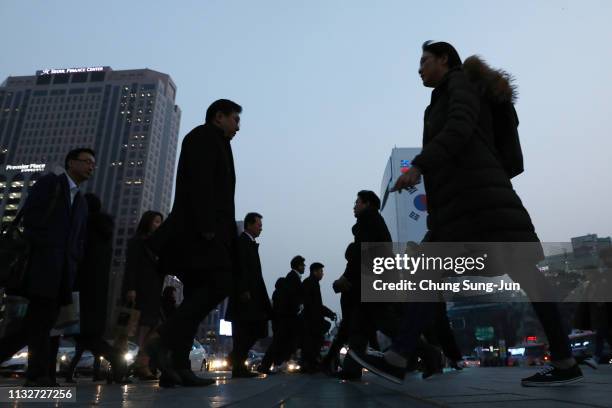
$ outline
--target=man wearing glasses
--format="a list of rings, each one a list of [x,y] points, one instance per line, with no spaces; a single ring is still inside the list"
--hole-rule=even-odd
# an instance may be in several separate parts
[[[0,344],[0,360],[8,358],[26,343],[28,347],[28,365],[25,385],[36,387],[58,386],[55,380],[55,355],[57,351],[57,341],[51,341],[50,332],[58,317],[60,307],[72,303],[72,292],[77,270],[77,266],[83,252],[87,216],[88,212],[86,202],[79,189],[80,185],[91,177],[95,168],[95,154],[92,149],[80,148],[69,152],[65,160],[65,173],[60,175],[50,173],[40,178],[32,188],[15,222],[23,221],[24,233],[31,246],[28,265],[21,290],[29,302],[22,330],[2,340]]]

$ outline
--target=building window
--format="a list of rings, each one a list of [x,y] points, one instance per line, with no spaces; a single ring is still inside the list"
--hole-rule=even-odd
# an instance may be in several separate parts
[[[72,83],[80,83],[87,82],[88,74],[89,73],[77,73],[72,75]]]
[[[55,74],[54,77],[53,83],[56,84],[67,84],[69,80],[70,76],[70,74]]]

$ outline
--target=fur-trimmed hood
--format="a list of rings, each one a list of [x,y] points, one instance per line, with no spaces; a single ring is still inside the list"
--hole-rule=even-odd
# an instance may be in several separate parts
[[[463,70],[470,81],[474,82],[485,97],[497,103],[501,103],[508,102],[515,103],[518,97],[518,91],[512,75],[501,69],[495,69],[489,66],[483,59],[476,55],[467,58],[463,64]]]

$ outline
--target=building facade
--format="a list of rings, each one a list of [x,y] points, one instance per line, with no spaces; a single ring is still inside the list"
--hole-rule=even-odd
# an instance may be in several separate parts
[[[93,192],[101,198],[103,209],[115,218],[114,252],[110,294],[112,303],[120,288],[127,240],[132,236],[142,213],[147,210],[155,210],[167,215],[170,209],[181,111],[175,103],[176,86],[169,75],[148,69],[113,70],[109,67],[66,68],[38,70],[35,75],[8,77],[0,86],[0,221],[4,224],[12,221],[23,203],[29,189],[41,174],[51,171],[58,173],[63,171],[65,155],[72,149],[79,147],[91,147],[96,153],[97,167],[94,176],[81,188],[85,192]]]

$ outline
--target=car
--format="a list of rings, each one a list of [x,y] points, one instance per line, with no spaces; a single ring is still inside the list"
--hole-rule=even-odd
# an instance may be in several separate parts
[[[9,374],[14,373],[24,373],[27,368],[28,350],[27,346],[21,349],[11,357],[11,359],[7,360],[0,365],[0,370],[5,373]]]
[[[216,371],[227,371],[232,369],[229,364],[229,360],[226,355],[222,354],[215,354],[211,355],[207,362],[207,370],[215,372]]]
[[[194,338],[193,342],[189,357],[191,364],[191,368],[193,372],[200,371],[206,371],[209,358],[208,357],[208,353],[205,347],[196,340]]]
[[[58,351],[58,365],[59,363],[58,371],[65,374],[76,352],[74,346]],[[90,350],[85,350],[82,355],[75,369],[76,372],[87,373],[93,372],[94,357]],[[124,355],[124,360],[128,366],[133,364],[139,351],[138,345],[128,340],[128,350]],[[109,362],[104,357],[100,357],[102,370],[108,368]]]
[[[480,361],[477,357],[473,356],[463,356],[463,366],[467,368],[470,367],[480,367],[481,362]]]
[[[301,367],[297,361],[293,360],[289,360],[286,365],[286,371],[287,373],[291,373],[300,372],[301,368]]]
[[[0,366],[0,370],[6,374],[15,373],[19,374],[23,373],[27,370],[28,356],[28,348],[26,345],[16,353],[8,360],[4,362]],[[64,355],[71,350],[74,350],[74,341],[71,339],[61,338],[58,351],[58,364],[57,368],[59,368],[60,356]]]
[[[247,358],[244,363],[246,368],[251,371],[256,371],[264,357],[265,353],[262,353],[256,352],[253,350],[249,350]]]

